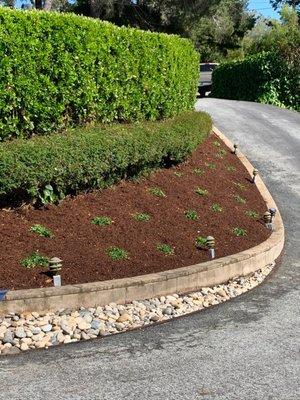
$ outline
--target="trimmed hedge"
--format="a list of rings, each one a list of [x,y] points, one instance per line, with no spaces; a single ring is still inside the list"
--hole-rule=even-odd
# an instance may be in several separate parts
[[[225,63],[220,65],[213,72],[213,78],[212,97],[268,103],[293,109],[300,110],[300,79],[299,72],[296,68],[289,65],[282,56],[276,53],[261,53],[261,54],[249,57],[243,60]]]
[[[74,194],[80,191],[95,188],[104,188],[124,178],[137,176],[144,171],[161,167],[182,161],[201,143],[211,130],[212,124],[211,118],[207,114],[190,111],[165,121],[128,124],[104,124],[89,128],[79,128],[71,130],[63,134],[57,134],[41,137],[35,137],[29,140],[23,139],[18,139],[0,144],[0,203],[5,204],[10,204],[17,200],[36,200],[42,195],[46,186],[51,184],[56,195],[63,196],[70,193]]]
[[[52,12],[11,10],[0,7],[0,141],[14,137],[29,137],[33,134],[46,134],[68,126],[80,124],[94,120],[101,122],[147,120],[154,120],[173,116],[184,110],[193,109],[199,75],[199,58],[191,42],[177,36],[160,33],[153,33],[131,28],[119,27],[107,22],[80,16]]]

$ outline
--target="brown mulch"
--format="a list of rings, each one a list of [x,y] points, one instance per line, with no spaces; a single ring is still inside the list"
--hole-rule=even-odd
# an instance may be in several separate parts
[[[221,257],[245,250],[267,239],[270,233],[265,227],[261,220],[255,220],[245,214],[245,210],[254,210],[262,216],[266,210],[266,206],[257,189],[250,181],[250,176],[244,167],[223,143],[218,148],[214,143],[218,138],[212,134],[194,153],[187,161],[178,166],[157,171],[137,182],[125,181],[109,189],[67,198],[57,206],[50,206],[45,209],[22,209],[11,211],[0,210],[0,288],[17,289],[52,286],[51,280],[42,268],[27,270],[19,264],[21,260],[36,250],[49,257],[57,256],[63,259],[62,281],[64,285],[121,278],[166,270],[194,264],[209,260],[208,250],[198,250],[195,245],[195,238],[199,235],[203,236],[212,235],[216,240],[216,256]],[[126,260],[114,261],[107,256],[106,249],[110,246],[117,246],[128,251],[130,258]],[[29,231],[32,224],[41,224],[52,230],[55,238],[45,238]],[[115,221],[109,226],[102,227],[91,224],[93,217],[102,215],[109,216]],[[174,247],[174,255],[166,256],[156,249],[157,243],[164,243]],[[152,218],[147,222],[138,222],[133,219],[131,215],[138,212],[150,214]],[[166,197],[158,198],[147,192],[150,187],[159,187],[166,193]],[[198,220],[194,221],[186,219],[184,212],[190,208],[198,212]],[[247,237],[236,237],[232,231],[236,226],[247,230]],[[208,190],[208,195],[201,197],[194,192],[197,187]],[[223,212],[213,212],[210,208],[213,203],[219,203]],[[237,202],[234,196],[238,194],[246,200],[245,204]],[[223,158],[216,156],[220,149],[225,149],[227,153]],[[195,168],[204,169],[204,174],[200,176],[194,173]],[[237,171],[228,171],[227,166],[234,166]],[[241,183],[245,188],[238,188],[235,183]],[[180,178],[174,172],[184,173]],[[215,164],[215,169],[209,168],[211,163]]]

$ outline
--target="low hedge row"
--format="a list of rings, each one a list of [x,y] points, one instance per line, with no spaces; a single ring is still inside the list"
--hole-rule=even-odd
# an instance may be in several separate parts
[[[252,101],[272,104],[300,110],[300,78],[299,73],[294,66],[289,65],[285,59],[280,54],[274,53],[261,53],[261,54],[249,57],[243,60],[230,62],[222,64],[213,71],[213,78],[212,96],[214,97],[230,99]]]
[[[102,122],[146,120],[153,120],[173,116],[184,110],[193,108],[199,74],[199,58],[191,42],[177,36],[160,33],[153,33],[131,28],[119,27],[107,22],[80,16],[52,12],[11,10],[0,7],[0,141],[14,137],[29,137],[33,134],[46,134],[71,125],[76,125],[95,120]]]
[[[94,188],[104,188],[123,178],[136,176],[143,171],[180,162],[197,147],[210,132],[212,124],[211,119],[207,114],[190,111],[181,114],[173,118],[157,122],[150,122],[130,124],[104,124],[88,128],[77,128],[62,134],[31,138],[30,140],[18,139],[0,144],[0,203],[4,204],[11,203],[17,200],[35,200],[43,196],[44,190],[47,185],[51,185],[56,195],[62,196]]]

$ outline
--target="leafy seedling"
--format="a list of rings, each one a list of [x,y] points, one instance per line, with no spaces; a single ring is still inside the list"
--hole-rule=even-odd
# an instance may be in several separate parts
[[[230,172],[235,172],[236,171],[236,167],[235,167],[231,165],[230,165],[226,167],[227,171]]]
[[[195,168],[193,171],[195,174],[200,176],[204,174],[205,171],[203,169],[199,168]]]
[[[175,176],[180,178],[181,177],[184,175],[182,172],[175,171],[174,174]]]
[[[239,182],[234,182],[232,183],[236,186],[235,187],[241,190],[246,190],[246,186]]]
[[[211,210],[214,212],[222,212],[222,207],[217,203],[213,203],[211,207]]]
[[[224,158],[224,157],[227,153],[225,149],[220,149],[216,155],[216,157],[221,158],[221,159]]]
[[[112,260],[116,261],[126,259],[130,258],[129,257],[129,255],[127,251],[118,247],[114,246],[110,246],[106,251],[107,254]]]
[[[65,195],[61,192],[60,194],[55,194],[53,186],[49,184],[45,186],[41,194],[39,194],[39,198],[42,204],[46,205],[47,204],[52,204],[57,202],[63,198],[64,196]]]
[[[209,169],[214,170],[216,169],[216,165],[213,163],[205,163],[205,164]]]
[[[198,248],[202,248],[206,247],[207,238],[206,240],[206,238],[201,236],[197,236],[196,239],[196,247]]]
[[[136,213],[132,215],[133,219],[136,219],[134,220],[141,222],[148,221],[152,218],[151,217],[149,214],[143,213]]]
[[[166,244],[157,244],[156,249],[167,256],[174,255],[174,248]]]
[[[235,201],[240,204],[245,204],[246,202],[246,200],[239,195],[234,195]]]
[[[196,220],[198,219],[198,215],[196,211],[191,209],[186,211],[185,212],[185,217],[190,220]]]
[[[199,195],[200,196],[204,196],[208,195],[208,191],[207,190],[200,187],[199,187],[195,189],[195,193]]]
[[[21,260],[20,264],[24,267],[28,269],[30,269],[38,267],[48,267],[49,265],[49,258],[40,254],[37,250],[36,252],[35,252],[31,254],[27,257]]]
[[[163,190],[158,187],[148,188],[149,193],[157,197],[164,198],[162,197],[166,197],[166,195]]]
[[[214,141],[213,144],[214,146],[219,147],[221,146],[220,142],[216,141]]]
[[[104,216],[97,216],[93,218],[91,222],[92,222],[92,224],[99,226],[107,226],[112,224],[113,222],[113,221],[110,217]]]
[[[54,236],[51,230],[47,228],[42,225],[38,224],[34,224],[30,229],[30,231],[35,233],[41,236],[51,238]]]
[[[253,219],[258,219],[259,217],[259,213],[255,211],[249,210],[244,212],[246,213],[245,214],[249,217]]]
[[[247,236],[247,231],[244,229],[239,227],[235,227],[234,229],[233,227],[233,231],[234,235],[238,237]]]

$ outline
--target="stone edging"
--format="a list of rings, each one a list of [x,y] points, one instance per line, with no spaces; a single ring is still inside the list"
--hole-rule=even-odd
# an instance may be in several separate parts
[[[72,308],[102,306],[111,303],[123,304],[137,300],[152,298],[174,293],[186,293],[199,290],[204,287],[219,285],[237,276],[245,276],[254,272],[259,268],[272,264],[280,254],[284,245],[284,228],[279,210],[273,222],[274,230],[268,239],[260,244],[245,251],[232,255],[199,264],[151,274],[128,278],[82,284],[68,285],[57,288],[43,288],[23,290],[8,291],[5,300],[0,302],[0,315],[11,312],[20,313],[27,311],[43,311],[56,310],[64,308]],[[268,208],[273,207],[277,208],[271,195],[259,176],[256,176],[256,184]],[[254,168],[244,155],[238,151],[237,156],[251,175]],[[228,147],[233,148],[232,143],[217,128],[213,127],[213,131]]]

